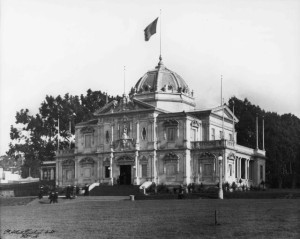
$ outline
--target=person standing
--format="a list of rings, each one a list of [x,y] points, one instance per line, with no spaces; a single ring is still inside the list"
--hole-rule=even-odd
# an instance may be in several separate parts
[[[58,203],[58,191],[56,190],[54,194],[54,203]]]
[[[50,196],[49,194],[50,204],[53,203],[54,203],[54,199],[55,195],[54,191],[51,191]]]

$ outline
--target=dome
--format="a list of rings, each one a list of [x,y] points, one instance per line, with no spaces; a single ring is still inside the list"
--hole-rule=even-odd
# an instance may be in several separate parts
[[[139,80],[136,84],[133,90],[137,94],[153,92],[164,92],[179,93],[187,95],[192,97],[192,91],[191,93],[188,86],[181,76],[174,72],[166,68],[161,59],[155,69],[149,71],[142,77]]]
[[[165,110],[169,112],[186,111],[194,110],[195,105],[195,101],[193,97],[193,93],[188,86],[181,76],[165,67],[160,56],[160,60],[158,64],[154,69],[147,72],[144,76],[140,78],[136,84],[132,89],[130,95],[134,98],[152,105],[158,108]]]

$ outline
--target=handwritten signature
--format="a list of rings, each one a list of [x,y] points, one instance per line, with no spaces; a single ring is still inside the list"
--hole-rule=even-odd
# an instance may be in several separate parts
[[[43,230],[45,229],[37,230],[30,229],[22,230],[12,230],[8,229],[4,231],[3,234],[9,234],[11,235],[16,234],[21,235],[21,238],[37,238],[42,234],[51,234],[55,232],[54,230]],[[1,239],[1,236],[0,238]]]

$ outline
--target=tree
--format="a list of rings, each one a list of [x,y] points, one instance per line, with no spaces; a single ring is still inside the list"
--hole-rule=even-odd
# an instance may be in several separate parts
[[[300,184],[299,176],[300,172],[300,119],[291,114],[285,114],[281,116],[273,112],[266,112],[258,106],[252,105],[246,98],[244,101],[240,100],[233,96],[228,103],[230,108],[232,108],[234,104],[235,114],[240,120],[236,127],[236,131],[238,132],[238,136],[237,140],[239,144],[254,148],[256,147],[256,116],[260,117],[260,123],[259,127],[261,130],[261,118],[264,117],[265,123],[265,147],[267,159],[266,164],[266,174],[268,183],[275,187],[285,187],[290,186],[295,187]],[[259,137],[259,148],[262,148],[262,135],[260,132]]]
[[[77,123],[91,119],[95,111],[105,105],[107,96],[109,101],[116,99],[115,97],[108,96],[100,91],[93,91],[89,89],[86,95],[74,96],[67,94],[62,97],[59,95],[55,97],[47,95],[39,108],[39,113],[31,116],[28,109],[22,109],[16,113],[16,126],[11,126],[10,137],[12,141],[9,146],[9,150],[6,154],[12,156],[19,154],[24,155],[25,161],[22,167],[22,176],[25,177],[29,176],[29,172],[33,177],[39,177],[39,168],[42,161],[54,159],[56,149],[58,148],[58,136],[60,142],[59,149],[61,149],[69,147],[74,148],[74,142],[71,141],[74,136],[74,128]],[[59,123],[59,135],[58,132],[58,121]],[[118,95],[117,99],[121,99]]]

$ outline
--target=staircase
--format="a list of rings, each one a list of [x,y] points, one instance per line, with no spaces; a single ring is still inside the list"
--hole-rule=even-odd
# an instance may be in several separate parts
[[[139,188],[139,186],[133,185],[117,185],[111,186],[105,185],[101,185],[93,188],[89,193],[90,196],[120,196],[139,195],[143,195],[142,189],[141,191]]]

